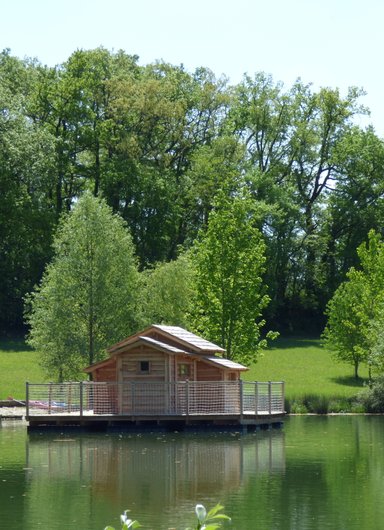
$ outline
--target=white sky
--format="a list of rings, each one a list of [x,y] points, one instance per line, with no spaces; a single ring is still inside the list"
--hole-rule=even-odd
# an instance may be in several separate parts
[[[384,138],[384,106],[382,95],[384,88],[384,70],[381,58],[384,50],[384,0],[107,0],[0,0],[1,29],[0,34],[0,49],[10,48],[13,55],[20,57],[37,57],[41,62],[50,66],[64,62],[78,48],[91,49],[101,45],[110,50],[122,49],[140,57],[140,65],[160,59],[177,65],[183,63],[190,72],[199,66],[207,66],[218,76],[224,74],[234,83],[238,83],[245,72],[251,75],[260,70],[271,74],[275,81],[283,81],[288,88],[298,76],[306,83],[312,82],[315,88],[322,86],[338,87],[344,96],[348,86],[363,87],[368,94],[360,101],[371,109],[371,117],[360,125],[372,123],[379,135]]]

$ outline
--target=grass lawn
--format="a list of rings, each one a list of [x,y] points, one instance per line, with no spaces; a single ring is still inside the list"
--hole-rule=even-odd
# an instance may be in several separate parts
[[[250,370],[244,374],[243,380],[276,381],[286,381],[286,395],[289,400],[308,395],[342,398],[356,395],[362,387],[368,375],[364,365],[359,372],[362,379],[356,381],[353,376],[353,367],[345,364],[335,362],[328,351],[321,347],[319,339],[297,338],[278,338]],[[38,362],[38,353],[30,349],[22,339],[16,340],[0,340],[0,400],[11,396],[17,399],[25,399],[25,382],[44,382],[48,380]]]
[[[25,343],[23,339],[15,339],[11,340],[0,340],[0,400],[3,400],[10,396],[21,400],[25,399],[25,382],[44,382],[47,380],[43,371],[38,362],[38,353],[30,349]]]
[[[319,339],[297,338],[278,338],[251,369],[244,374],[243,380],[276,381],[286,381],[286,395],[288,399],[314,394],[327,397],[350,397],[355,395],[360,391],[368,377],[368,372],[365,366],[361,366],[359,371],[360,379],[356,381],[353,375],[353,369],[352,365],[337,362],[332,358],[330,353],[321,346]]]

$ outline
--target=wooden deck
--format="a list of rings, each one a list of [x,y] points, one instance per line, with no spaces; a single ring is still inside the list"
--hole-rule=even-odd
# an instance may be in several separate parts
[[[192,382],[184,381],[175,383],[150,382],[141,383],[133,382],[128,384],[83,382],[56,384],[27,384],[26,399],[26,418],[30,429],[76,427],[102,430],[140,428],[161,428],[179,430],[191,428],[240,428],[248,430],[264,427],[281,425],[285,415],[284,406],[284,382]]]

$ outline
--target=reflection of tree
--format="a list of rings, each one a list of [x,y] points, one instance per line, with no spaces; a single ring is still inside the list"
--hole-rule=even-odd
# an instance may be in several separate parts
[[[215,436],[199,435],[130,435],[102,437],[91,436],[69,439],[47,437],[31,439],[28,448],[28,465],[34,469],[31,488],[35,492],[31,497],[38,503],[38,497],[45,498],[45,506],[53,506],[52,494],[67,506],[67,514],[71,512],[74,491],[80,491],[84,505],[83,509],[77,501],[77,510],[96,513],[103,508],[113,515],[128,507],[133,509],[135,517],[144,523],[149,514],[188,513],[195,502],[202,498],[207,505],[214,504],[238,489],[253,474],[281,473],[284,469],[284,434],[279,430],[245,436],[220,434]],[[164,515],[164,523],[171,520]]]
[[[294,419],[286,433],[286,469],[283,474],[255,476],[248,482],[239,499],[240,503],[236,505],[236,513],[226,504],[226,508],[235,520],[237,511],[240,515],[242,510],[246,510],[249,521],[262,521],[261,527],[266,528],[305,530],[321,530],[325,528],[374,530],[381,528],[384,512],[383,507],[384,493],[382,487],[384,472],[384,464],[382,456],[384,433],[384,423],[381,418],[367,417],[304,417]]]
[[[23,521],[23,513],[24,497],[27,487],[27,481],[25,467],[25,433],[24,429],[19,429],[18,431],[0,420],[0,528],[7,528],[18,529],[24,528]]]
[[[61,521],[60,528],[91,530],[111,524],[118,527],[118,514],[128,507],[145,528],[167,529],[171,523],[181,528],[192,524],[194,503],[203,501],[208,507],[220,501],[235,522],[234,529],[245,530],[255,528],[309,530],[331,529],[346,530],[380,530],[384,519],[383,459],[384,422],[382,417],[344,416],[340,417],[300,417],[287,420],[284,431],[257,432],[253,435],[149,435],[75,436],[70,440],[58,435],[30,435],[26,463],[22,457],[24,446],[8,444],[2,444],[0,452],[0,477],[8,481],[0,484],[0,515],[15,514],[11,529],[52,527],[52,520]],[[10,494],[18,498],[13,506]],[[26,467],[23,478],[19,470]],[[11,456],[3,459],[4,451]],[[192,519],[183,519],[190,514]]]

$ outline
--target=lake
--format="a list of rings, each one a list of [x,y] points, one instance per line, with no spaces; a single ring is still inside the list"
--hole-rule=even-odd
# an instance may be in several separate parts
[[[232,433],[198,434],[93,434],[27,433],[25,427],[7,424],[0,427],[0,528],[15,530],[60,529],[103,530],[107,523],[120,529],[119,516],[126,508],[147,529],[184,529],[194,523],[193,509],[197,502],[211,508],[219,501],[233,520],[229,528],[240,530],[290,529],[301,530],[317,529],[380,530],[384,529],[384,416],[299,416],[287,418],[282,429],[245,434]]]

